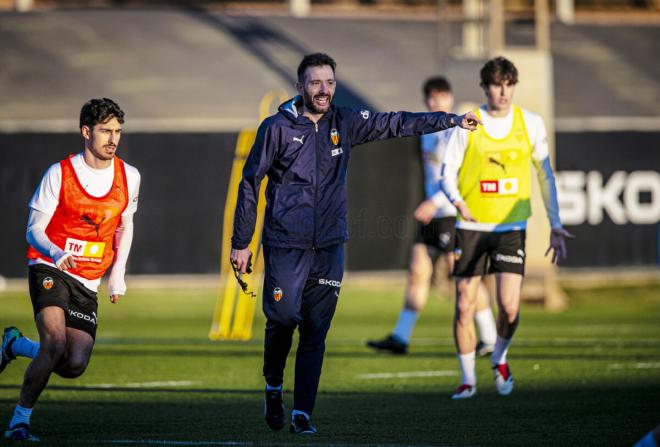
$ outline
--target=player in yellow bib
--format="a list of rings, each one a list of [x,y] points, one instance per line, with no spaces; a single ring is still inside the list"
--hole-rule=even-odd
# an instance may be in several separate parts
[[[458,399],[470,398],[476,394],[474,313],[476,306],[477,288],[483,275],[495,273],[498,310],[496,343],[491,357],[496,387],[500,395],[509,395],[513,389],[513,378],[506,359],[508,349],[519,322],[519,306],[525,260],[525,237],[526,221],[531,215],[530,192],[530,164],[536,168],[544,202],[551,228],[550,246],[546,254],[552,251],[552,262],[557,263],[567,255],[565,239],[574,237],[563,228],[560,220],[554,176],[549,160],[547,136],[542,117],[512,104],[512,99],[518,76],[517,69],[509,60],[499,57],[487,62],[481,71],[481,85],[488,101],[475,112],[484,125],[469,134],[458,129],[451,131],[442,170],[441,187],[458,211],[454,272],[457,290],[454,325],[455,339],[463,381],[451,398]]]

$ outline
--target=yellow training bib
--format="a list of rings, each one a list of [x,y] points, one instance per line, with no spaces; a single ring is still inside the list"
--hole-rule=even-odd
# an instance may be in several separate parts
[[[513,122],[511,130],[507,136],[502,139],[496,139],[487,134],[483,126],[470,133],[464,159],[458,175],[458,188],[473,216],[479,223],[500,224],[518,222],[526,220],[531,216],[530,189],[531,155],[533,149],[528,137],[521,108],[513,105]],[[476,115],[480,118],[480,110],[475,110]]]

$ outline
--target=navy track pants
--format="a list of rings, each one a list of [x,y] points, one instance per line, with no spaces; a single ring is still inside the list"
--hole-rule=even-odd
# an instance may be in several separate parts
[[[272,386],[278,386],[283,383],[283,377],[287,357],[291,348],[294,330],[298,326],[299,342],[296,355],[294,397],[294,409],[306,412],[311,415],[314,405],[319,384],[325,349],[325,341],[337,304],[344,268],[344,248],[342,243],[328,247],[308,250],[270,247],[264,246],[265,270],[263,293],[263,309],[266,319],[263,373],[267,383]]]

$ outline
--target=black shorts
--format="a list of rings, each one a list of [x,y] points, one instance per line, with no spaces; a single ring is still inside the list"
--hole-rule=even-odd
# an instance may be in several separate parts
[[[426,226],[418,221],[417,233],[414,242],[424,244],[428,247],[429,253],[434,260],[441,254],[449,253],[453,251],[455,244],[455,227],[456,219],[453,215],[449,217],[434,218]]]
[[[524,275],[525,253],[525,238],[526,234],[524,230],[501,232],[486,232],[457,229],[456,240],[454,276],[459,277],[466,277],[481,276],[493,273],[513,273]]]
[[[45,307],[54,306],[62,308],[65,312],[66,326],[84,331],[89,334],[95,339],[97,327],[97,312],[98,308],[97,293],[88,289],[79,281],[55,268],[41,264],[30,265],[28,278],[30,295],[35,316]]]

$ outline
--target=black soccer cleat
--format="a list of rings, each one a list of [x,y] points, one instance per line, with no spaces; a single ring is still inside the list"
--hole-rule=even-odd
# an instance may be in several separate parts
[[[281,430],[285,425],[285,409],[282,392],[281,390],[272,390],[270,391],[266,391],[265,396],[265,420],[268,426],[273,430]]]
[[[301,434],[316,434],[317,432],[316,428],[311,425],[308,418],[301,414],[296,414],[292,419],[290,427],[290,433]]]
[[[5,431],[4,439],[15,441],[39,442],[39,438],[31,434],[29,425],[23,423],[19,423]]]
[[[0,373],[4,370],[11,361],[15,360],[16,357],[13,353],[11,347],[14,342],[22,336],[22,335],[18,328],[11,326],[4,329],[2,340],[2,347],[0,351]]]
[[[370,340],[366,342],[367,346],[376,350],[383,351],[388,351],[393,354],[407,354],[408,345],[399,341],[399,339],[393,335],[390,335],[385,338],[381,340]]]

